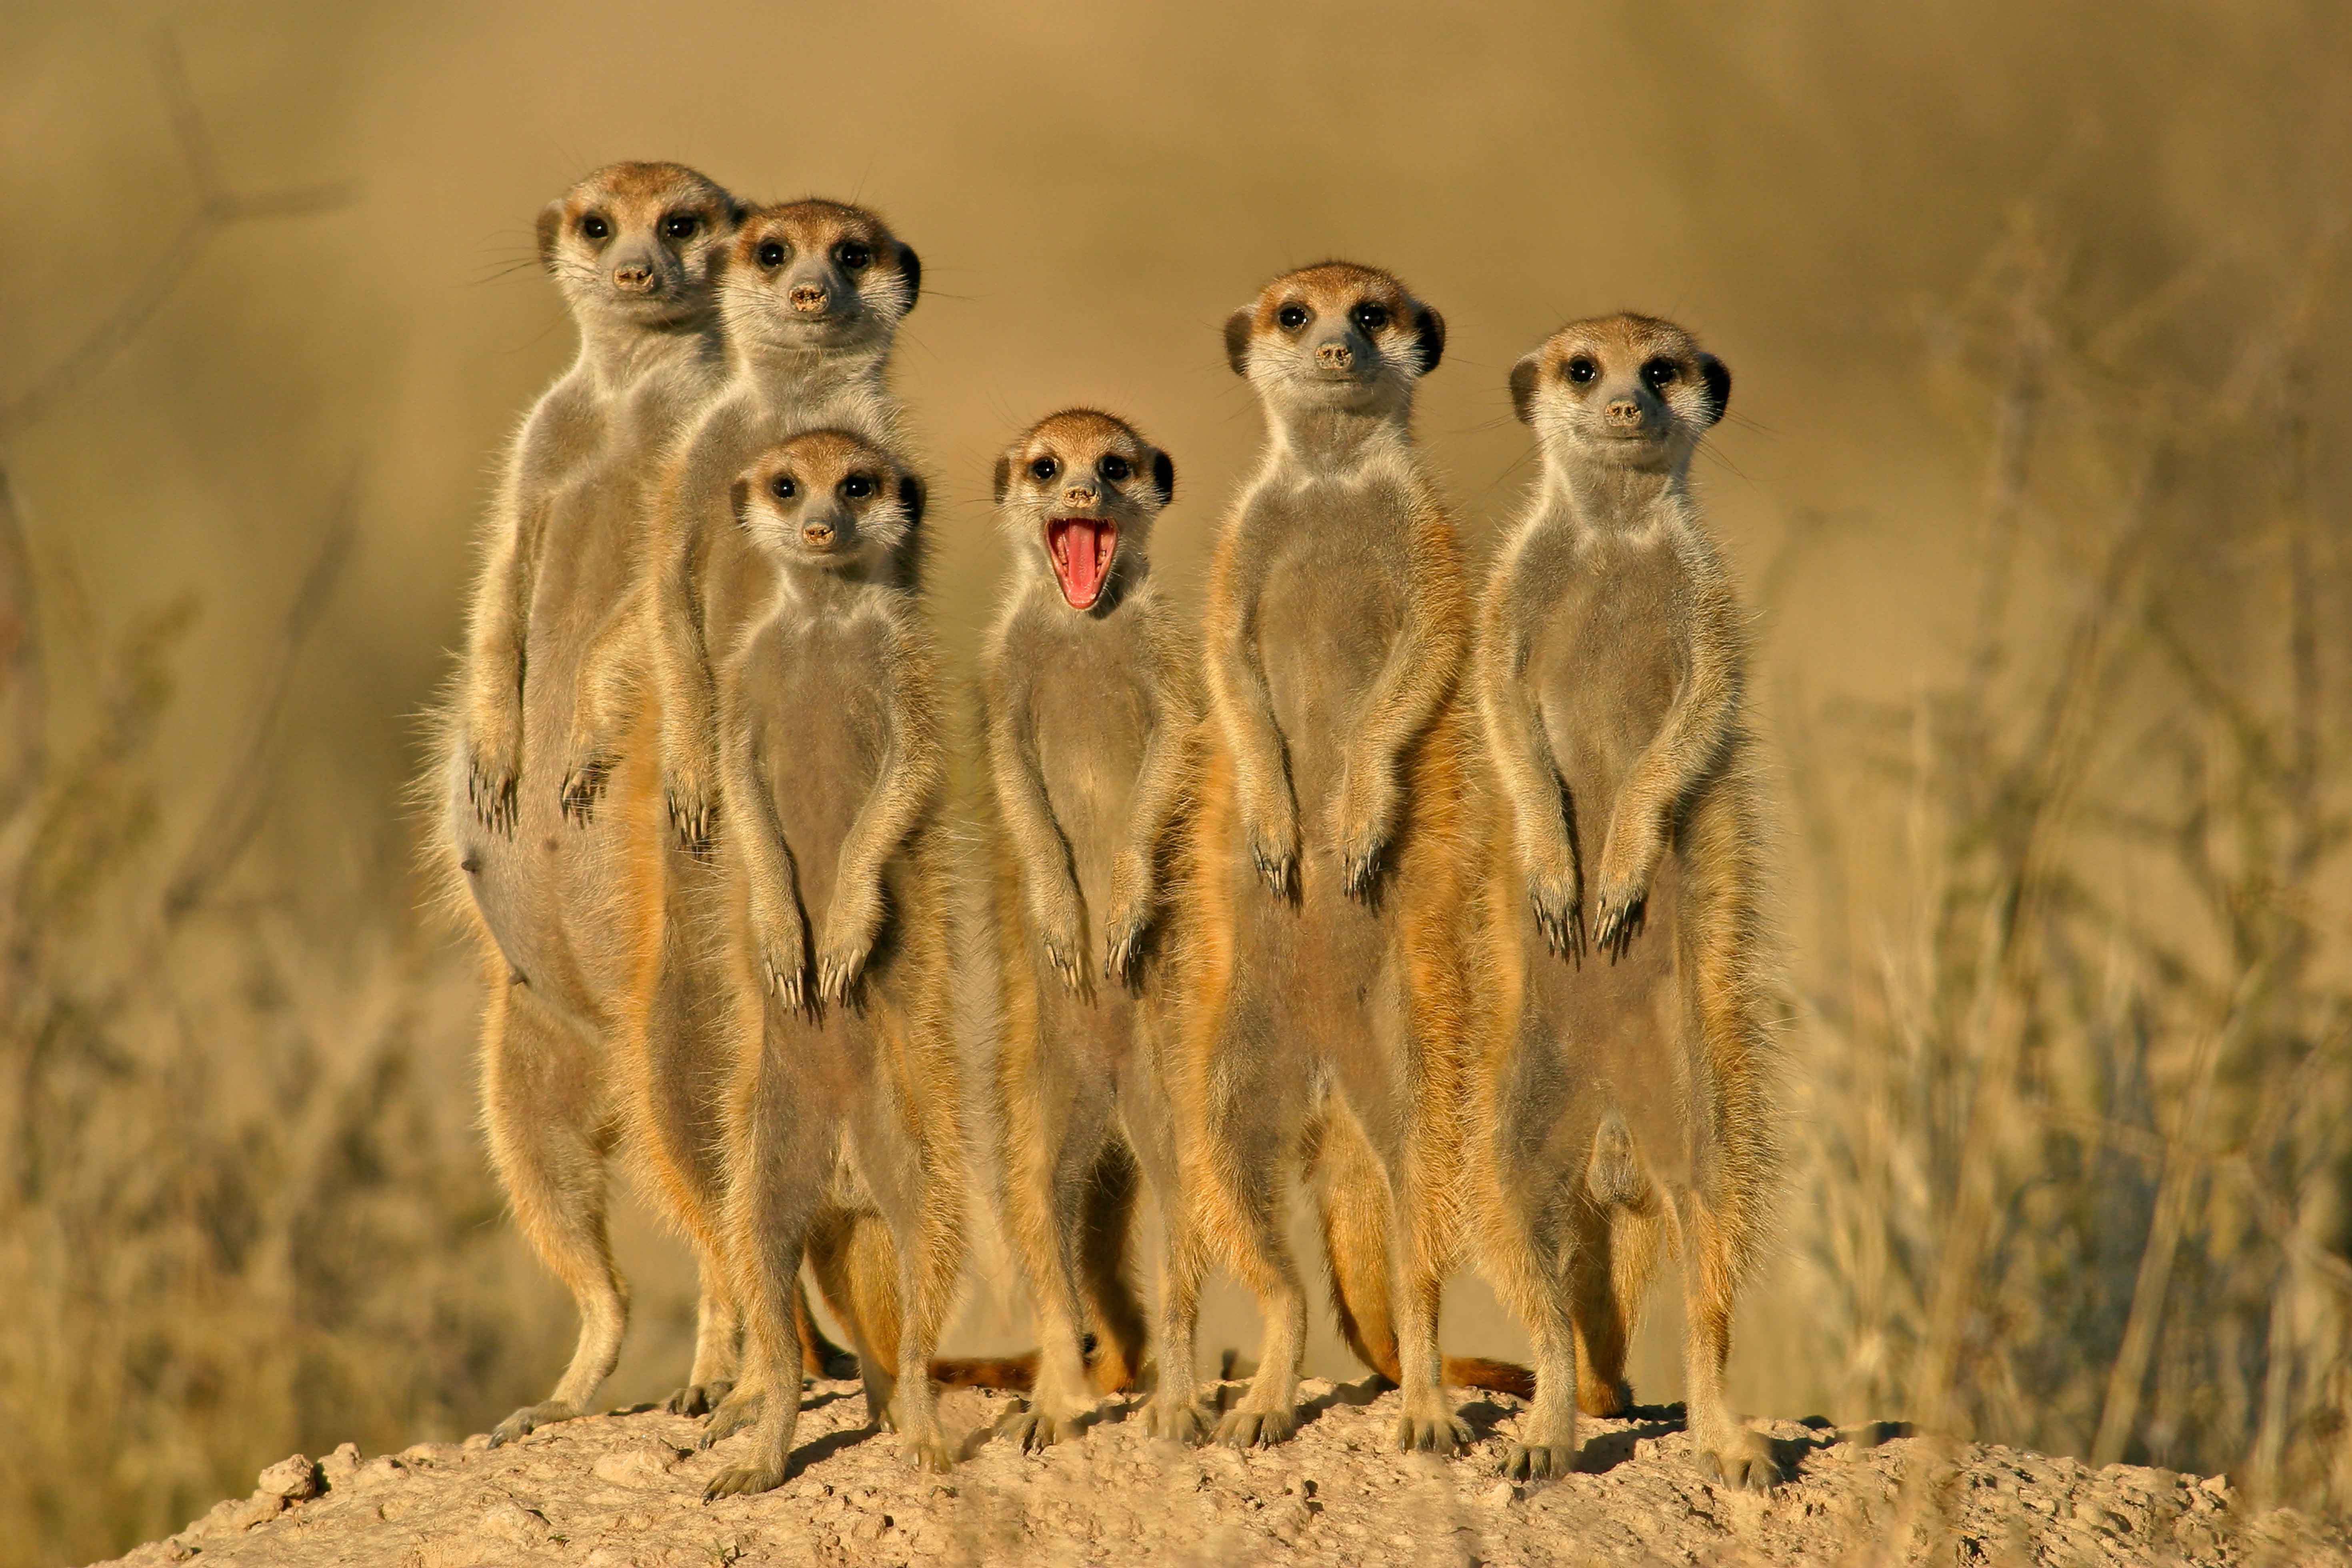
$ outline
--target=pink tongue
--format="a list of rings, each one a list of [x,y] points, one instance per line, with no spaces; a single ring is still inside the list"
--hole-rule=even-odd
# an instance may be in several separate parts
[[[1066,538],[1068,585],[1072,597],[1083,600],[1093,595],[1097,586],[1097,531],[1087,522],[1076,522],[1067,529]]]

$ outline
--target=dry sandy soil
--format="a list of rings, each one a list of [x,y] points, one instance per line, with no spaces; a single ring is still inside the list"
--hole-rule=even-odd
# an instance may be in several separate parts
[[[299,1455],[268,1468],[252,1498],[225,1502],[173,1537],[138,1548],[121,1563],[414,1567],[542,1562],[647,1568],[823,1563],[2352,1563],[2352,1533],[2284,1510],[2251,1517],[2227,1482],[2123,1465],[2103,1469],[1998,1447],[1942,1445],[1878,1428],[1839,1433],[1823,1423],[1775,1422],[1769,1428],[1793,1481],[1767,1497],[1707,1483],[1690,1464],[1676,1406],[1584,1426],[1586,1471],[1549,1484],[1513,1485],[1494,1473],[1496,1451],[1519,1407],[1503,1395],[1467,1407],[1479,1444],[1460,1462],[1397,1455],[1387,1445],[1396,1396],[1375,1384],[1306,1384],[1309,1416],[1290,1444],[1248,1454],[1151,1441],[1121,1403],[1083,1437],[1032,1458],[987,1437],[1007,1402],[960,1390],[945,1401],[950,1430],[967,1430],[966,1462],[944,1478],[904,1468],[893,1439],[869,1437],[858,1384],[815,1384],[800,1430],[802,1469],[774,1493],[705,1505],[701,1489],[727,1451],[697,1452],[698,1421],[642,1410],[555,1426],[495,1451],[482,1436],[364,1459],[349,1445],[320,1461]]]

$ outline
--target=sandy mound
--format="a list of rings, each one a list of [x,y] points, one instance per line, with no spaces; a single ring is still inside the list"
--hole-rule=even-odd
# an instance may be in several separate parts
[[[439,1568],[443,1565],[550,1563],[656,1568],[820,1563],[1599,1563],[1843,1561],[1870,1547],[1896,1549],[1880,1560],[1946,1563],[2352,1563],[2352,1534],[2284,1510],[2249,1518],[2227,1483],[2129,1466],[2095,1471],[2074,1460],[1781,1421],[1769,1427],[1793,1482],[1766,1497],[1706,1483],[1690,1464],[1675,1406],[1584,1425],[1586,1473],[1536,1486],[1514,1486],[1494,1474],[1496,1442],[1519,1406],[1500,1396],[1467,1407],[1481,1441],[1465,1460],[1445,1462],[1389,1450],[1396,1397],[1370,1384],[1307,1384],[1309,1416],[1291,1444],[1249,1454],[1153,1442],[1119,1405],[1084,1437],[1033,1458],[985,1438],[1004,1402],[959,1391],[943,1405],[950,1430],[968,1429],[967,1461],[943,1479],[904,1468],[892,1438],[869,1438],[856,1384],[815,1384],[799,1432],[803,1469],[772,1494],[704,1505],[701,1486],[726,1452],[697,1453],[698,1422],[650,1411],[604,1415],[544,1429],[514,1447],[491,1451],[482,1436],[363,1460],[350,1445],[316,1463],[299,1455],[269,1468],[252,1499],[225,1502],[171,1539],[139,1548],[121,1562]]]

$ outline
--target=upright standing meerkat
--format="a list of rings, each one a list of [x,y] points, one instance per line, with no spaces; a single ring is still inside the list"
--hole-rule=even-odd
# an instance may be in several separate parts
[[[1155,939],[1176,826],[1189,794],[1202,701],[1188,641],[1150,572],[1150,530],[1174,492],[1173,461],[1122,419],[1087,408],[1041,418],[998,458],[993,489],[1013,563],[982,655],[982,687],[991,807],[987,846],[1002,1002],[992,1107],[1006,1211],[1037,1310],[1041,1345],[1034,1395],[1007,1427],[1022,1447],[1044,1447],[1072,1432],[1104,1394],[1129,1388],[1142,1365],[1145,1319],[1126,1274],[1139,1166],[1163,1220],[1162,1353],[1149,1421],[1154,1434],[1197,1441],[1202,1425],[1191,1359],[1200,1268],[1178,1177],[1175,1121],[1164,1080],[1175,1005],[1173,966]],[[1091,1388],[1081,1344],[1090,1314],[1099,1346]]]
[[[954,1037],[947,834],[937,820],[947,780],[931,647],[901,564],[922,512],[923,488],[905,464],[856,434],[820,430],[756,453],[730,486],[738,529],[778,567],[770,600],[721,659],[715,705],[727,799],[720,857],[739,889],[743,961],[756,987],[729,1102],[730,1249],[747,1329],[746,1378],[711,1416],[710,1441],[752,1426],[747,1461],[713,1478],[709,1496],[770,1489],[784,1479],[797,1419],[800,1360],[791,1305],[804,1253],[857,1343],[870,1415],[877,1427],[896,1420],[908,1460],[943,1470],[954,1457],[940,1427],[929,1365],[959,1277],[963,1255],[961,1090]],[[856,1257],[855,1216],[873,1210],[887,1221],[896,1269],[878,1273]]]
[[[679,428],[725,379],[712,279],[740,213],[732,197],[700,174],[672,163],[627,163],[596,170],[541,214],[539,250],[581,331],[579,358],[540,400],[516,438],[488,526],[488,552],[474,594],[465,661],[441,752],[436,857],[479,920],[489,989],[481,1040],[485,1121],[492,1158],[524,1233],[578,1302],[582,1327],[572,1360],[548,1400],[513,1413],[492,1432],[496,1442],[581,1413],[615,1361],[626,1321],[626,1294],[606,1244],[606,1168],[622,1116],[614,1068],[615,1042],[642,1013],[662,949],[660,878],[632,846],[656,823],[659,801],[651,732],[624,737],[610,783],[617,805],[590,832],[566,829],[558,795],[583,668],[597,629],[631,594],[652,475]]]
[[[724,959],[711,945],[724,921],[725,885],[709,853],[718,795],[711,650],[729,649],[772,595],[776,567],[750,545],[730,510],[732,484],[752,454],[794,433],[830,425],[895,442],[900,416],[884,377],[896,328],[919,294],[919,259],[871,212],[815,198],[747,212],[736,228],[717,285],[730,367],[724,383],[679,439],[654,494],[640,595],[608,617],[579,689],[562,800],[575,823],[592,823],[625,738],[649,710],[657,713],[661,770],[675,834],[659,852],[668,880],[667,961],[626,1053],[634,1129],[665,1203],[694,1245],[706,1279],[728,1278],[721,1235],[726,1161],[719,1108],[730,1058],[719,1011]],[[706,1289],[692,1378],[672,1407],[696,1414],[725,1394],[734,1376],[738,1324],[732,1301]],[[806,1371],[817,1373],[832,1357],[796,1292]]]
[[[1475,680],[1507,811],[1507,858],[1490,889],[1500,1025],[1477,1084],[1475,1172],[1492,1275],[1537,1348],[1537,1397],[1505,1459],[1513,1474],[1559,1475],[1574,1464],[1576,1406],[1611,1414],[1622,1406],[1622,1365],[1662,1230],[1679,1241],[1685,1274],[1687,1423],[1701,1468],[1735,1484],[1767,1488],[1780,1479],[1768,1443],[1728,1413],[1723,1390],[1734,1295],[1759,1254],[1776,1171],[1760,785],[1741,707],[1745,636],[1734,593],[1687,484],[1693,453],[1728,405],[1729,371],[1675,325],[1622,314],[1571,323],[1516,365],[1509,380],[1517,415],[1536,430],[1545,470],[1531,508],[1498,556],[1482,610]]]
[[[1189,1082],[1198,1114],[1188,1174],[1202,1198],[1202,1213],[1261,1302],[1266,1333],[1259,1373],[1217,1435],[1235,1446],[1278,1441],[1293,1430],[1307,1307],[1282,1228],[1280,1197],[1287,1170],[1309,1149],[1321,1165],[1324,1227],[1343,1325],[1359,1342],[1373,1323],[1353,1307],[1377,1302],[1397,1335],[1391,1361],[1403,1390],[1401,1446],[1452,1452],[1469,1434],[1444,1397],[1436,1320],[1458,1227],[1459,1119],[1473,984],[1464,928],[1477,845],[1472,733],[1456,695],[1471,624],[1454,529],[1411,438],[1412,392],[1443,353],[1444,321],[1386,272],[1334,261],[1278,277],[1226,324],[1228,361],[1260,394],[1270,434],[1264,463],[1228,514],[1214,553],[1204,632],[1213,721],[1192,852]]]

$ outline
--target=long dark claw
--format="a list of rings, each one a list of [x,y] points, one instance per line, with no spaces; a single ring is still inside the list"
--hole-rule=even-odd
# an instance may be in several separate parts
[[[596,803],[606,790],[612,765],[606,758],[593,758],[580,763],[567,777],[562,787],[561,801],[563,816],[583,826],[590,825]]]

